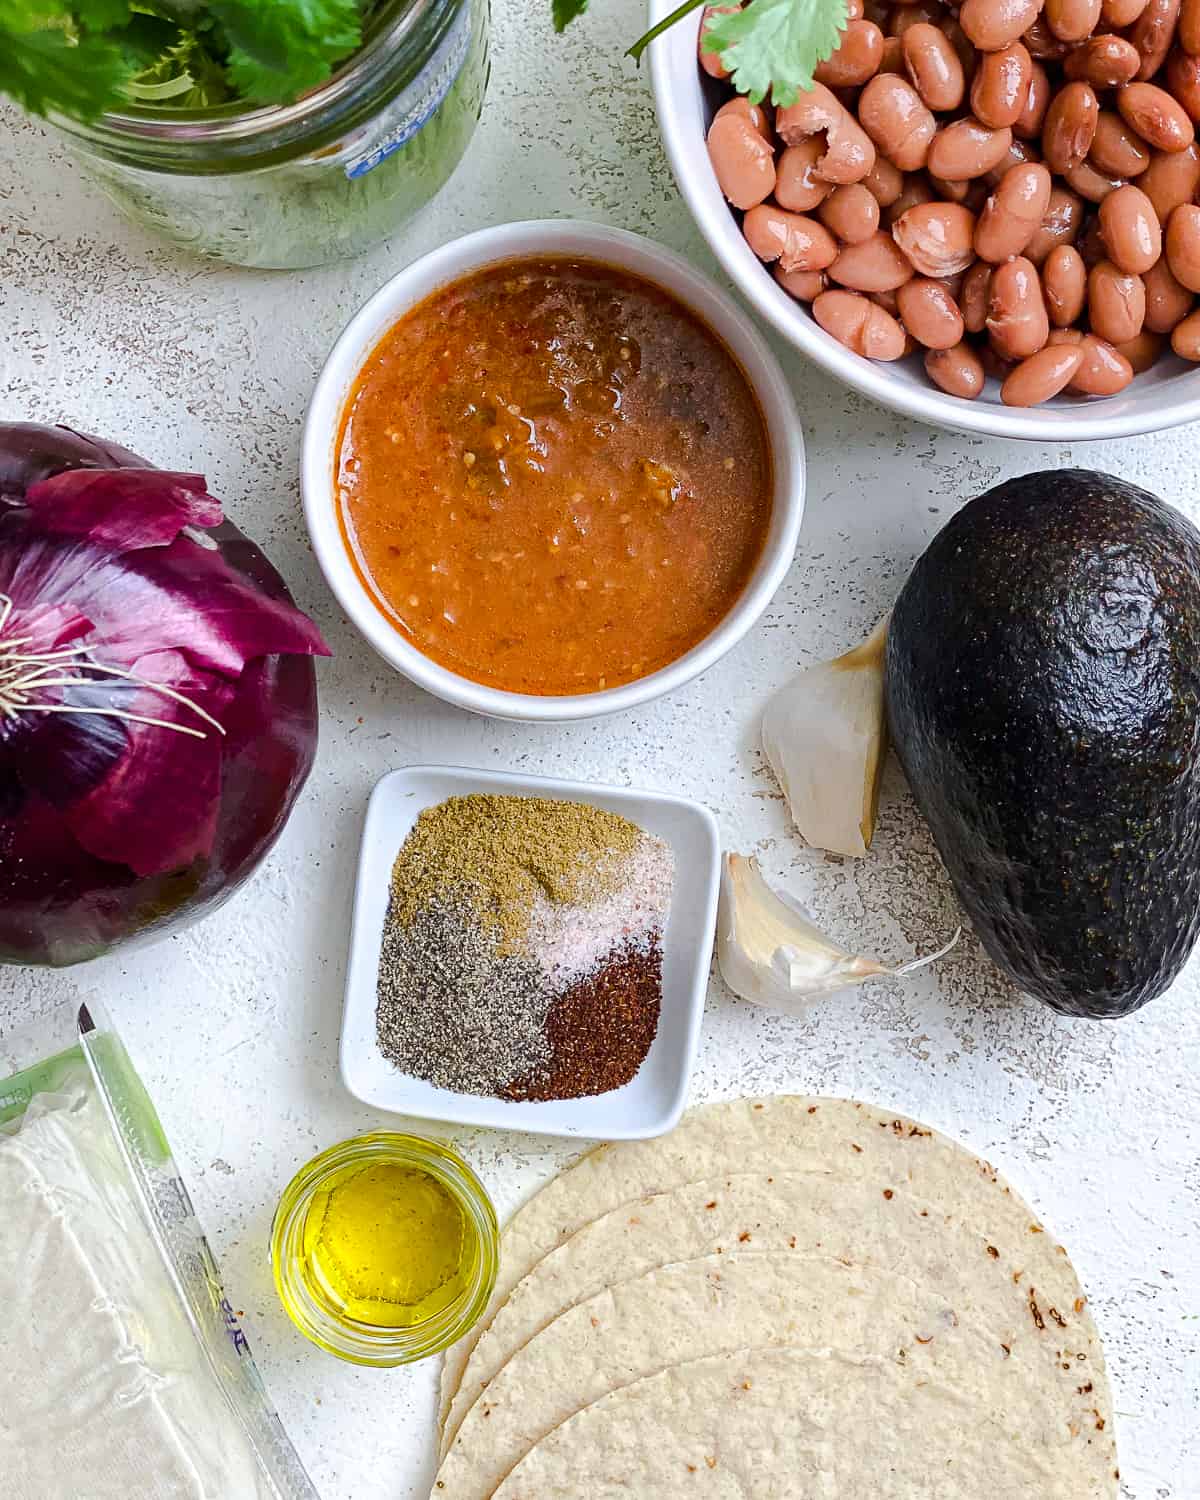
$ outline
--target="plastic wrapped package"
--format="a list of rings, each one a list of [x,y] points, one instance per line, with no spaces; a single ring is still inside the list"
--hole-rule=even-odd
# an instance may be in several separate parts
[[[0,1474],[5,1500],[317,1500],[317,1495],[270,1404],[153,1108],[116,1033],[93,1006],[79,1011],[77,1044],[0,1081]]]

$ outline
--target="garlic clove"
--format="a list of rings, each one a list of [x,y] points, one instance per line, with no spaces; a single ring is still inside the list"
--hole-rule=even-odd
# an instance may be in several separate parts
[[[766,881],[755,858],[729,852],[723,862],[717,938],[718,963],[726,985],[743,999],[794,1014],[802,1013],[809,999],[849,988],[874,977],[897,977],[929,964],[948,953],[960,939],[961,928],[940,951],[893,968],[843,950],[818,929],[805,909],[788,894],[775,891]]]
[[[887,738],[884,702],[884,657],[888,620],[886,614],[865,642],[840,657],[806,668],[775,694],[766,707],[762,721],[762,745],[768,761],[782,788],[798,832],[812,846],[849,856],[865,856],[873,835]]]

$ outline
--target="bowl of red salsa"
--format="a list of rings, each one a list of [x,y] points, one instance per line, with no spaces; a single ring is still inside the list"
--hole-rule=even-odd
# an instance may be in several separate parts
[[[306,518],[319,564],[346,614],[385,661],[437,696],[476,712],[514,719],[575,720],[634,707],[687,682],[723,656],[757,621],[791,565],[804,506],[804,442],[792,395],[775,357],[744,311],[680,257],[640,236],[595,224],[549,221],[503,225],[456,240],[400,271],[349,322],[321,372],[306,420],[301,469]]]

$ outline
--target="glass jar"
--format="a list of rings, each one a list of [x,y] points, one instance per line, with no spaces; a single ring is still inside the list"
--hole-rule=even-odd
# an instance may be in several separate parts
[[[418,1360],[446,1349],[478,1321],[494,1289],[499,1265],[499,1230],[493,1206],[479,1179],[458,1153],[443,1143],[394,1132],[377,1132],[341,1143],[323,1152],[300,1171],[284,1191],[271,1230],[271,1250],[275,1282],[286,1311],[298,1329],[320,1347],[348,1361],[367,1366],[390,1367]],[[461,1255],[451,1286],[406,1321],[369,1321],[357,1307],[352,1312],[324,1279],[319,1262],[323,1215],[333,1200],[332,1193],[372,1167],[397,1168],[425,1175],[456,1206],[461,1219]]]
[[[368,28],[363,47],[326,84],[286,106],[253,107],[229,104],[193,112],[132,108],[88,124],[56,119],[85,169],[130,217],[189,251],[214,259],[265,269],[288,269],[319,264],[359,253],[394,233],[440,190],[463,155],[480,116],[488,75],[489,0],[387,0]]]

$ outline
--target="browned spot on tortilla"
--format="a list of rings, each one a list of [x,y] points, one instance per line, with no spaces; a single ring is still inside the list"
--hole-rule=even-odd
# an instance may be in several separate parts
[[[919,1335],[915,1335],[916,1342],[923,1345],[927,1345],[932,1342],[932,1336],[928,1337],[923,1337]]]
[[[1089,1382],[1077,1388],[1077,1394],[1083,1395],[1091,1393],[1093,1389],[1093,1384]]]
[[[987,1254],[994,1259],[999,1259],[999,1252],[997,1248],[991,1245],[987,1245]]]
[[[883,1197],[887,1200],[892,1200],[894,1196],[894,1192],[889,1188],[883,1190]]]
[[[706,1209],[711,1210],[715,1209],[717,1206],[717,1200],[714,1199],[710,1201],[705,1205]]]
[[[1002,1342],[1000,1346],[1004,1352],[1006,1358],[1011,1356],[1011,1346]]]
[[[789,1236],[789,1248],[795,1249],[796,1245],[796,1235]]]
[[[1045,1327],[1045,1321],[1040,1308],[1036,1299],[1035,1289],[1031,1288],[1028,1295],[1029,1306],[1034,1323],[1036,1327],[1039,1331],[1044,1331]]]
[[[751,1239],[751,1233],[748,1231],[742,1231],[739,1235],[739,1243],[748,1243]]]
[[[1049,1315],[1058,1327],[1065,1329],[1068,1325],[1054,1306],[1048,1308]]]
[[[1041,1225],[1035,1223],[1030,1226],[1029,1232],[1033,1234],[1040,1234],[1045,1233]]]
[[[858,1154],[862,1154],[862,1148],[858,1145],[854,1143],[851,1143],[852,1149]]]
[[[717,1466],[717,1460],[715,1456],[705,1456],[705,1463],[710,1470],[714,1470]]]

